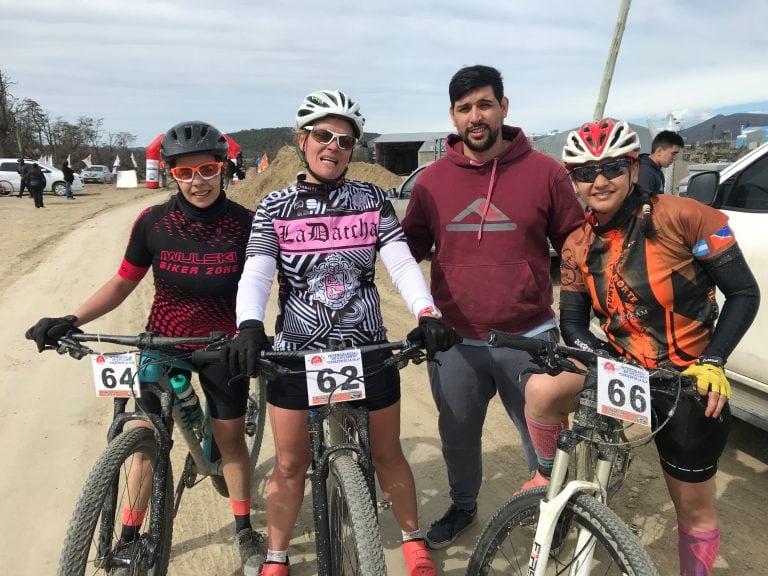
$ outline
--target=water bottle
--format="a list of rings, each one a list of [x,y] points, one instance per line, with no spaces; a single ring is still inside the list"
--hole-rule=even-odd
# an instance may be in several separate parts
[[[180,404],[180,410],[182,418],[187,425],[191,427],[197,437],[200,435],[204,418],[203,413],[199,399],[191,383],[190,378],[185,374],[180,373],[173,375],[170,379],[170,383]]]

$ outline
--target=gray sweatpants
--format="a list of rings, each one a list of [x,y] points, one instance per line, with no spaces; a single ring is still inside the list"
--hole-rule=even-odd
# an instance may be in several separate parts
[[[511,349],[459,344],[437,356],[442,365],[429,362],[428,371],[433,397],[439,413],[438,425],[442,446],[442,452],[447,469],[451,500],[460,508],[470,510],[474,508],[482,482],[482,433],[488,405],[492,397],[498,392],[505,409],[517,428],[522,440],[527,466],[530,471],[537,469],[537,459],[529,434],[524,414],[524,390],[529,374],[518,383],[518,376],[522,370],[531,365],[530,356],[526,353]],[[540,339],[557,341],[558,330],[552,329],[538,336]]]

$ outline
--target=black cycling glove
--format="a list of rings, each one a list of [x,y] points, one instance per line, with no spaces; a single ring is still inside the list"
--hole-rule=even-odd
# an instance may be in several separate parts
[[[419,319],[419,326],[407,334],[407,340],[425,347],[428,358],[434,358],[436,352],[445,351],[452,347],[453,345],[462,341],[461,337],[451,328],[438,319],[426,316]]]
[[[261,351],[271,347],[262,322],[257,320],[248,320],[240,323],[238,335],[221,349],[221,362],[227,366],[233,375],[243,374],[254,377],[259,373],[258,359]]]
[[[60,339],[70,333],[82,333],[82,330],[76,327],[77,317],[73,315],[55,318],[42,318],[33,326],[26,331],[25,336],[27,339],[35,341],[39,352],[45,351],[46,346],[56,347]]]

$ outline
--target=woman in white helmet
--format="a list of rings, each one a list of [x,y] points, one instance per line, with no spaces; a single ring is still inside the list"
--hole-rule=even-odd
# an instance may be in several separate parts
[[[719,550],[720,528],[714,505],[717,463],[726,443],[730,425],[728,402],[731,390],[722,367],[755,317],[759,302],[759,289],[724,214],[692,199],[658,194],[637,186],[639,138],[626,122],[605,119],[585,124],[568,135],[562,156],[577,192],[587,207],[586,223],[572,232],[563,245],[561,265],[560,325],[565,344],[589,350],[601,349],[609,355],[631,359],[646,367],[671,366],[696,379],[701,401],[682,396],[677,404],[664,397],[652,398],[653,429],[673,411],[668,423],[654,436],[664,478],[677,515],[680,574],[687,576],[709,576]],[[546,484],[552,468],[558,434],[575,404],[575,396],[583,387],[583,377],[565,372],[555,377],[534,374],[526,385],[526,418],[540,467],[531,484]],[[608,342],[597,339],[589,330],[590,312],[594,311]],[[726,298],[719,315],[714,293],[716,287]]]
[[[255,359],[268,342],[262,321],[276,270],[280,287],[279,312],[274,345],[277,350],[324,350],[341,342],[361,345],[388,340],[374,278],[375,260],[379,254],[419,325],[408,337],[424,343],[430,356],[453,345],[456,334],[441,321],[418,265],[411,255],[399,223],[383,190],[373,184],[344,179],[355,145],[363,134],[364,120],[357,103],[338,90],[312,92],[303,101],[296,116],[297,148],[305,170],[294,185],[266,196],[258,206],[246,252],[247,262],[238,288],[237,309],[239,333],[223,354],[234,372],[256,374]],[[261,574],[265,576],[289,575],[288,546],[304,494],[305,477],[311,460],[307,423],[308,397],[306,375],[281,377],[268,383],[267,395],[269,415],[275,441],[276,463],[269,482],[267,502],[268,552]],[[393,367],[365,377],[366,405],[370,411],[370,431],[372,454],[380,486],[402,531],[404,556],[411,576],[432,576],[436,572],[418,524],[414,479],[400,445],[400,391],[398,370]],[[379,365],[386,355],[374,354],[363,356],[364,367]],[[304,370],[303,360],[295,368]]]

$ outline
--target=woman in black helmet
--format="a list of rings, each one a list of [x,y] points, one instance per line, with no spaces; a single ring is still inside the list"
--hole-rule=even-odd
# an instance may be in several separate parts
[[[221,167],[227,156],[228,144],[223,134],[211,125],[195,121],[181,123],[168,130],[162,141],[161,154],[178,186],[178,193],[166,202],[143,211],[135,222],[123,260],[114,276],[69,316],[42,319],[26,333],[28,338],[35,340],[40,351],[67,333],[115,309],[130,295],[151,267],[156,291],[145,330],[164,336],[206,336],[212,331],[235,332],[235,301],[237,286],[243,266],[253,213],[227,198],[221,187]],[[212,365],[201,369],[199,377],[211,411],[213,432],[222,455],[223,470],[235,518],[236,542],[246,575],[256,575],[261,561],[250,522],[250,487],[249,460],[244,438],[244,416],[246,408],[248,379],[233,380],[226,366]],[[145,519],[146,499],[123,513],[124,523],[121,537],[128,552]],[[142,398],[141,403],[159,411],[157,399]]]

